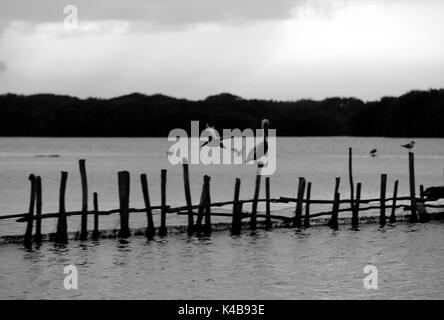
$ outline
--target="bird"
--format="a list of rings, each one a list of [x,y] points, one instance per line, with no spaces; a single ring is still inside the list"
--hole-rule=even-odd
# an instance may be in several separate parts
[[[204,142],[200,147],[201,148],[205,146],[210,147],[219,147],[223,149],[227,149],[223,142],[224,138],[223,140],[218,133],[214,128],[214,125],[212,126],[207,123],[205,131],[206,131],[210,134],[208,137],[208,141]],[[237,155],[241,154],[242,151],[237,150],[236,148],[232,147],[231,150],[235,152],[236,152]]]
[[[269,120],[264,118],[261,122],[261,127],[264,131],[264,136],[262,141],[258,144],[253,147],[249,152],[245,162],[248,163],[253,161],[257,162],[259,166],[263,166],[263,160],[262,158],[267,156],[268,150],[268,134]]]
[[[401,145],[401,147],[403,147],[407,149],[412,149],[414,147],[415,143],[415,141],[411,141],[411,142],[407,144]]]
[[[376,157],[377,155],[377,151],[379,150],[375,149],[372,149],[369,153],[371,157]]]

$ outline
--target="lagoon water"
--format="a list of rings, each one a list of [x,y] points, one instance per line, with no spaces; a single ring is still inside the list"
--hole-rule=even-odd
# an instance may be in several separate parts
[[[56,247],[50,242],[28,252],[19,245],[0,245],[0,298],[245,298],[249,299],[270,298],[444,298],[442,267],[444,260],[443,224],[439,221],[423,225],[400,224],[381,229],[376,225],[367,225],[355,232],[345,227],[335,232],[323,227],[315,227],[301,232],[285,229],[251,234],[247,231],[235,238],[227,232],[216,232],[209,238],[189,238],[182,234],[147,242],[143,237],[134,237],[126,241],[110,239],[93,242],[71,242],[67,247]],[[168,169],[167,198],[168,205],[185,205],[181,167],[169,164],[166,152],[171,144],[164,138],[0,138],[0,214],[23,213],[28,210],[29,194],[28,174],[39,174],[43,181],[43,212],[56,212],[58,208],[58,190],[61,169],[69,172],[67,191],[67,210],[80,210],[81,193],[77,159],[86,159],[90,193],[98,192],[100,209],[118,208],[117,171],[128,170],[131,174],[131,207],[143,207],[139,175],[147,172],[152,203],[156,205],[160,200],[160,169]],[[332,137],[277,138],[277,169],[271,180],[272,197],[295,196],[298,180],[302,176],[312,183],[312,198],[331,199],[336,176],[341,177],[341,194],[349,195],[347,165],[348,147],[354,147],[354,182],[363,182],[363,197],[378,196],[380,174],[388,173],[388,194],[392,192],[393,181],[399,179],[400,195],[408,194],[408,166],[407,151],[399,146],[412,139]],[[241,198],[252,197],[256,170],[255,165],[190,165],[190,172],[193,203],[199,199],[203,174],[211,176],[211,200],[232,200],[235,177],[242,178]],[[415,158],[417,183],[427,186],[444,185],[444,139],[416,139]],[[74,264],[79,268],[80,290],[63,290],[63,266]],[[362,284],[364,266],[371,262],[379,268],[379,290],[365,290]],[[0,224],[0,235],[24,233],[24,224],[2,220]],[[119,227],[115,216],[101,220],[101,227],[108,229]],[[144,227],[144,214],[133,214],[131,218],[131,227]],[[167,225],[185,225],[186,218],[168,215]],[[272,207],[284,214],[290,214],[294,209],[290,203]],[[55,231],[55,221],[44,220],[44,232]],[[79,220],[69,218],[69,231],[79,230]],[[368,153],[373,147],[379,150],[377,157],[371,158]]]

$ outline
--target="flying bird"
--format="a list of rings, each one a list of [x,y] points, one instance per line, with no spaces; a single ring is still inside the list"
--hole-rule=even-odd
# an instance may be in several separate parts
[[[223,140],[214,128],[214,126],[210,126],[208,123],[206,126],[205,132],[206,131],[210,134],[208,137],[208,141],[204,142],[200,147],[201,148],[205,146],[210,147],[219,147],[223,149],[227,149],[223,142]],[[232,147],[231,150],[235,151],[238,155],[242,152]]]
[[[403,147],[407,149],[412,149],[414,147],[415,143],[415,141],[411,141],[411,142],[407,144],[401,145],[401,147]]]
[[[369,153],[371,157],[376,157],[377,155],[377,149],[372,149]]]

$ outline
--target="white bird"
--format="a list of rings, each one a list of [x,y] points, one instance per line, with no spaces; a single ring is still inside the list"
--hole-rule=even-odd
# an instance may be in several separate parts
[[[411,141],[411,142],[407,144],[401,145],[401,147],[403,147],[407,149],[412,149],[414,147],[415,143],[415,141]]]
[[[268,134],[269,120],[267,119],[263,119],[261,123],[261,126],[264,131],[264,136],[263,141],[253,147],[249,152],[245,162],[247,163],[252,161],[256,161],[260,166],[263,165],[262,158],[267,156],[268,150]]]
[[[206,131],[210,134],[208,138],[208,141],[204,142],[200,147],[201,148],[205,146],[210,147],[219,147],[223,149],[226,149],[226,147],[222,141],[223,141],[218,133],[214,128],[214,126],[209,126],[207,123],[206,127],[205,131]],[[232,147],[231,150],[235,151],[238,155],[242,152]]]

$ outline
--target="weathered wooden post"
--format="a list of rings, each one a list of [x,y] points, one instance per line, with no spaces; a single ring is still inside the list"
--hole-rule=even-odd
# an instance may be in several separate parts
[[[356,198],[355,202],[352,208],[353,208],[352,215],[352,220],[351,225],[352,223],[352,228],[357,229],[359,225],[359,212],[361,196],[361,191],[362,185],[361,183],[357,183]]]
[[[241,181],[239,178],[236,178],[234,195],[233,208],[232,225],[231,229],[231,233],[235,235],[240,233],[242,225],[241,220],[241,205],[239,202],[240,187]]]
[[[162,168],[161,173],[161,222],[159,230],[159,235],[164,237],[167,233],[166,220],[167,207],[166,206],[166,192],[167,174],[167,170]]]
[[[37,175],[36,180],[36,227],[35,232],[34,241],[38,243],[41,242],[42,238],[41,226],[42,220],[41,222],[42,206],[42,186],[41,177]]]
[[[27,223],[26,232],[24,238],[24,245],[28,248],[32,246],[32,236],[33,230],[34,212],[35,205],[36,185],[36,180],[35,176],[32,174],[28,176],[31,183],[30,194],[30,202],[28,214],[27,219]]]
[[[429,221],[430,218],[428,213],[427,212],[425,205],[424,186],[422,185],[420,185],[420,195],[421,201],[417,203],[417,208],[419,216],[419,221],[422,223]]]
[[[411,204],[410,206],[411,208],[410,222],[414,223],[418,221],[416,204],[415,183],[414,159],[414,155],[413,152],[409,152],[409,180]]]
[[[120,213],[120,229],[118,235],[118,237],[122,238],[126,238],[130,236],[129,221],[129,207],[130,185],[130,173],[127,171],[120,171],[118,174],[119,193]]]
[[[298,228],[302,227],[302,213],[303,201],[305,190],[305,179],[302,177],[300,177],[299,180],[297,196],[297,201],[295,215],[293,222],[293,227]]]
[[[394,184],[393,197],[392,204],[392,208],[391,212],[390,219],[389,218],[390,223],[394,223],[396,220],[395,212],[396,210],[397,197],[398,189],[398,185],[399,181],[397,179]]]
[[[352,168],[352,149],[353,148],[349,147],[349,163],[348,161],[349,175],[350,193],[350,205],[353,213],[354,199],[354,186]]]
[[[339,192],[340,182],[340,177],[336,177],[335,180],[334,196]]]
[[[340,194],[338,193],[336,193],[334,199],[331,218],[328,224],[332,229],[337,230],[338,228],[338,212],[339,208]]]
[[[189,172],[189,167],[187,163],[184,163],[183,166],[184,187],[185,191],[185,196],[188,209],[188,223],[187,232],[190,237],[194,232],[194,224],[193,211],[192,204],[190,187]]]
[[[385,203],[386,199],[386,191],[387,175],[385,174],[381,174],[381,178],[380,195],[380,225],[383,226],[386,224],[386,217],[385,213],[386,205]]]
[[[94,227],[92,235],[93,239],[97,239],[100,237],[99,224],[99,213],[98,200],[98,196],[97,192],[95,192],[93,193],[94,219]]]
[[[211,206],[210,185],[210,177],[206,175],[204,177],[205,197],[204,207],[205,215],[205,221],[204,230],[203,230],[205,235],[208,236],[210,235],[212,231],[211,222]]]
[[[59,213],[57,225],[56,239],[56,243],[62,244],[66,244],[68,242],[67,229],[67,221],[65,205],[65,197],[66,185],[68,176],[68,172],[62,171],[61,174],[61,179],[59,195]]]
[[[85,160],[81,159],[80,161],[79,159],[79,166],[81,179],[82,193],[82,210],[81,223],[80,240],[86,240],[88,235],[87,227],[88,207],[88,192],[87,177],[85,164]]]
[[[311,191],[311,182],[309,182],[307,183],[306,200],[305,214],[304,221],[304,226],[305,228],[309,228],[310,226],[310,209]]]
[[[198,214],[197,216],[195,229],[198,236],[200,236],[201,232],[203,231],[202,224],[206,207],[206,201],[207,197],[206,194],[207,190],[206,185],[206,178],[204,178],[208,176],[204,176],[203,181],[202,189],[198,210]]]
[[[266,203],[266,215],[265,226],[266,230],[267,230],[271,229],[272,225],[270,215],[271,215],[270,204],[270,177],[266,177],[265,182]]]
[[[152,212],[150,200],[149,193],[147,178],[146,174],[141,174],[140,178],[141,178],[142,191],[146,210],[147,222],[147,226],[145,234],[148,239],[152,239],[154,237],[155,233],[155,229],[154,225]]]
[[[253,201],[252,205],[252,209],[250,221],[250,229],[252,230],[256,230],[257,226],[257,210],[259,194],[260,193],[261,175],[257,172],[255,183],[255,188]]]

